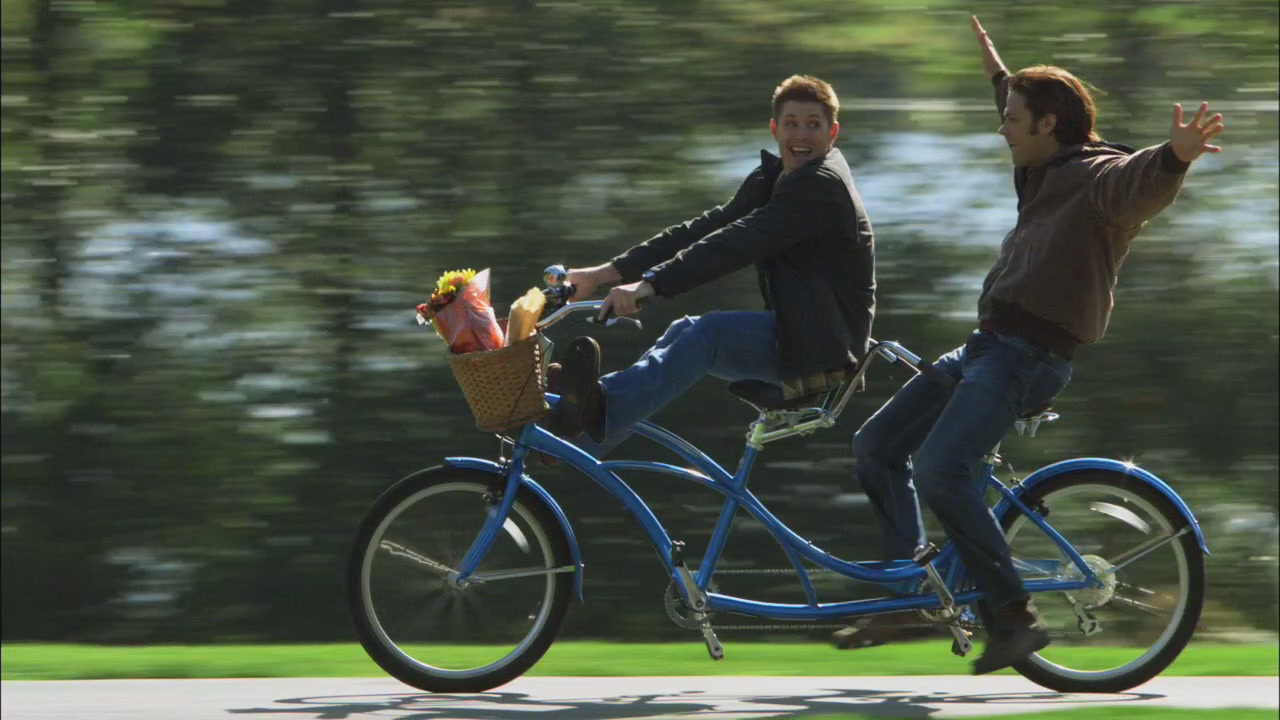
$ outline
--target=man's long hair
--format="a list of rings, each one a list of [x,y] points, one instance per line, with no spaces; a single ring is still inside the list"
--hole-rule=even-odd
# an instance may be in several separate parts
[[[1018,92],[1025,101],[1035,124],[1048,112],[1057,116],[1053,135],[1063,147],[1101,140],[1095,130],[1096,108],[1092,95],[1083,82],[1066,70],[1054,66],[1038,65],[1019,70],[1010,80],[1007,90]]]
[[[772,117],[777,120],[782,106],[786,101],[817,102],[823,107],[825,117],[830,124],[836,122],[839,109],[839,102],[835,92],[831,85],[815,77],[802,75],[793,75],[785,80],[775,89],[772,99]]]

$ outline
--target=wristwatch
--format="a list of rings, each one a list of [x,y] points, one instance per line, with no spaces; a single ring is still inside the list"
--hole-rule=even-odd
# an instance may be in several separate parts
[[[640,280],[649,283],[654,292],[655,296],[661,297],[662,293],[657,280],[657,276],[654,270],[651,269],[643,273]]]

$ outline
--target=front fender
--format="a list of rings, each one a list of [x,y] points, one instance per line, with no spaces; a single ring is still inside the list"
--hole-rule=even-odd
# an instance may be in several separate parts
[[[1150,472],[1133,464],[1105,458],[1078,458],[1055,463],[1039,469],[1032,473],[1020,483],[1020,489],[1015,488],[1015,493],[1021,496],[1031,489],[1047,480],[1067,473],[1085,470],[1101,470],[1115,472],[1135,478],[1154,488],[1171,501],[1187,521],[1194,532],[1199,547],[1205,555],[1209,554],[1200,526],[1190,509],[1178,494],[1166,483]],[[1012,507],[1007,499],[1002,498],[992,511],[997,518],[1001,518]]]
[[[521,484],[544,501],[559,524],[567,540],[573,563],[576,569],[574,575],[574,593],[580,602],[583,602],[582,585],[583,564],[581,560],[579,545],[567,517],[560,506],[548,492],[527,475],[521,475]],[[503,477],[507,477],[507,468],[493,461],[468,457],[449,457],[444,459],[447,465],[461,468],[478,470]]]

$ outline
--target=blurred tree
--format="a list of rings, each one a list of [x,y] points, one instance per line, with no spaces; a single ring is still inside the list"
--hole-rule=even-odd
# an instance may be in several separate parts
[[[412,310],[438,272],[458,266],[492,267],[498,314],[552,262],[591,264],[727,198],[765,146],[769,92],[792,71],[830,78],[844,101],[842,138],[877,228],[880,293],[876,336],[898,338],[925,356],[950,350],[972,327],[977,285],[1012,214],[1013,196],[966,23],[969,11],[980,13],[1012,65],[1061,62],[1102,87],[1104,134],[1137,146],[1162,139],[1168,103],[1197,96],[1233,103],[1230,153],[1198,165],[1180,201],[1142,235],[1122,273],[1110,336],[1082,353],[1075,380],[1059,403],[1067,422],[1007,448],[1019,471],[1073,454],[1131,456],[1169,477],[1205,517],[1215,555],[1214,622],[1275,626],[1274,558],[1266,565],[1277,510],[1276,5],[1265,2],[1090,4],[1074,9],[945,0],[923,10],[889,2],[600,2],[328,0],[68,3],[4,2],[3,227],[3,639],[149,640],[349,639],[341,587],[347,544],[363,510],[393,479],[450,454],[493,456],[497,440],[476,431],[435,338],[412,324]],[[838,429],[766,452],[752,485],[793,528],[847,558],[872,558],[876,531],[851,478],[849,434],[903,379],[881,369]],[[537,469],[575,520],[588,565],[587,604],[577,608],[567,634],[648,637],[660,619],[661,574],[641,536],[598,490],[562,470]],[[749,411],[708,381],[658,418],[728,465],[738,456]],[[603,335],[607,367],[628,364],[670,320],[716,307],[757,308],[755,282],[745,274],[646,310],[645,333]],[[635,483],[675,535],[700,548],[720,507],[710,493],[646,477]],[[744,519],[735,528],[728,566],[783,565],[773,542]],[[797,595],[787,584],[744,585],[780,598]],[[1262,513],[1244,540],[1241,506]]]

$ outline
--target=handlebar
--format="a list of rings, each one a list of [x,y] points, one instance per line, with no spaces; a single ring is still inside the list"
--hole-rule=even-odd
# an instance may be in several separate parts
[[[537,330],[542,331],[575,312],[594,311],[598,314],[599,309],[605,304],[603,300],[568,302],[576,290],[574,285],[563,282],[567,273],[562,265],[553,265],[544,270],[544,280],[550,286],[542,290],[547,302],[544,308],[544,316],[535,326]],[[587,322],[602,324],[606,327],[611,327],[619,323],[634,325],[637,330],[644,326],[639,320],[627,317],[611,316],[602,321],[594,316],[587,318]]]
[[[544,307],[544,316],[535,326],[541,332],[574,312],[597,311],[602,307],[605,301],[599,300],[568,302],[576,290],[575,286],[564,282],[567,272],[562,265],[553,265],[544,270],[544,280],[548,286],[542,291],[547,301]],[[956,380],[896,342],[870,340],[873,352],[895,364],[902,362],[916,372],[929,378],[943,387],[950,387],[956,384]],[[640,321],[626,317],[610,317],[601,322],[595,317],[590,317],[587,322],[597,322],[609,327],[621,322],[634,324],[637,329],[643,327]],[[862,371],[866,372],[864,361]]]
[[[886,341],[878,342],[872,341],[875,352],[895,364],[902,361],[918,373],[927,377],[943,387],[951,387],[957,383],[953,378],[935,367],[896,342]]]

